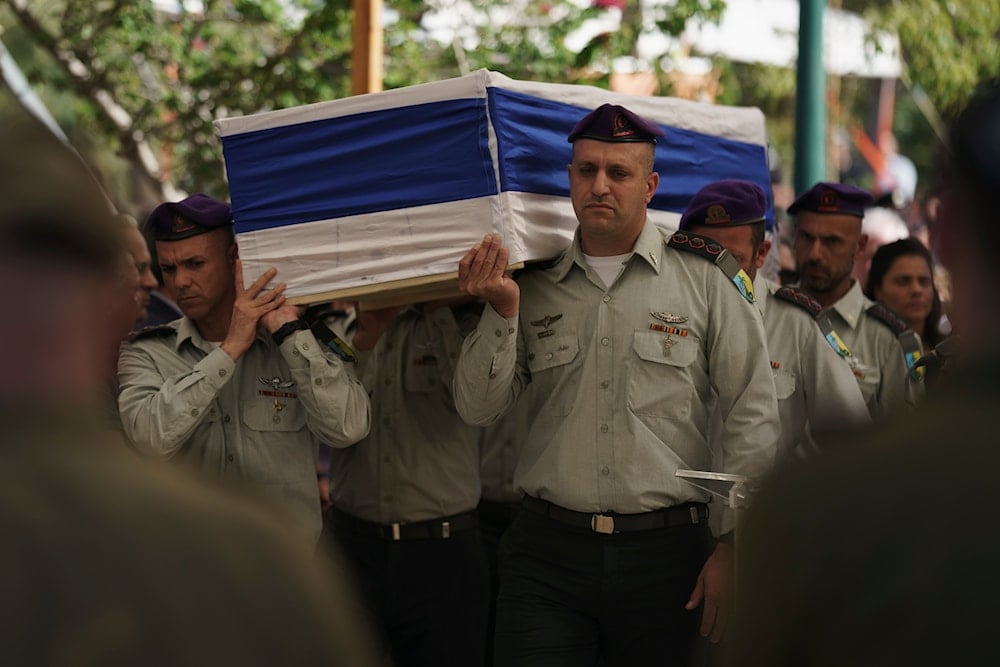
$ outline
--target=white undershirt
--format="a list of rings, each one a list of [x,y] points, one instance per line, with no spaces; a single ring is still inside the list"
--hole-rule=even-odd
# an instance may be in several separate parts
[[[625,254],[610,256],[592,256],[585,254],[583,256],[586,262],[599,276],[608,290],[616,280],[622,269],[624,261],[630,256],[630,252]]]

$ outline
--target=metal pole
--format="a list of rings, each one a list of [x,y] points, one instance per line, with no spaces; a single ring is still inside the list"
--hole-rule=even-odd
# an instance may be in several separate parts
[[[826,78],[823,62],[823,13],[826,0],[800,0],[799,11],[797,86],[795,112],[795,139],[794,186],[797,194],[804,192],[816,182],[826,179],[826,107],[825,96]]]

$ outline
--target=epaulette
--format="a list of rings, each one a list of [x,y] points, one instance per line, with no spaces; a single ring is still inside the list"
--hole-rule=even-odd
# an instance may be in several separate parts
[[[134,342],[145,339],[154,338],[164,338],[176,334],[176,329],[167,324],[145,327],[139,330],[129,333],[126,339],[129,342]]]
[[[809,312],[815,319],[822,310],[821,304],[803,291],[794,287],[784,286],[774,292],[774,296],[779,299],[797,306]]]
[[[555,257],[548,259],[535,261],[525,262],[523,266],[515,270],[512,275],[515,277],[523,273],[531,271],[542,271],[552,269],[562,258],[564,254],[563,252]]]
[[[877,303],[866,309],[865,313],[890,328],[896,336],[902,346],[907,368],[919,378],[919,370],[915,370],[915,365],[922,355],[922,346],[919,337],[901,317],[880,303]]]
[[[678,250],[692,253],[702,257],[712,262],[721,269],[726,276],[730,279],[748,302],[754,303],[755,299],[752,281],[733,256],[720,244],[709,237],[685,231],[676,231],[667,242],[667,246]]]
[[[909,325],[898,315],[880,303],[876,303],[865,310],[866,314],[872,317],[890,328],[897,336],[909,329]]]

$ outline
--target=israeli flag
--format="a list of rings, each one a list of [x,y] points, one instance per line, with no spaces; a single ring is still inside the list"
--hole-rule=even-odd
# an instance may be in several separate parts
[[[518,81],[483,69],[458,78],[282,110],[215,121],[223,146],[238,242],[246,276],[251,279],[275,265],[293,303],[306,303],[342,298],[399,285],[421,285],[455,278],[460,257],[487,233],[499,233],[511,252],[511,264],[553,257],[569,244],[577,224],[569,198],[567,169],[572,151],[565,137],[580,118],[603,103],[620,104],[663,127],[667,135],[657,143],[655,165],[661,184],[648,209],[651,222],[674,230],[689,199],[702,186],[725,177],[752,180],[770,194],[764,116],[758,109],[719,106],[671,98],[631,96],[587,86]],[[773,207],[769,201],[768,228],[774,224]]]

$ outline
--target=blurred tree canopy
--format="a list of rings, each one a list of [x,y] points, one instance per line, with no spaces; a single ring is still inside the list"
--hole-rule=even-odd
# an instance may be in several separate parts
[[[223,197],[227,192],[220,145],[211,122],[217,118],[252,113],[344,97],[351,93],[352,1],[343,0],[0,0],[0,36],[77,147],[97,164],[120,207],[137,215],[179,191],[203,190]],[[384,0],[384,87],[393,88],[452,77],[483,67],[520,79],[592,84],[607,87],[615,59],[636,55],[638,38],[655,31],[678,36],[689,19],[717,20],[726,6],[724,0],[675,0],[653,3],[636,0]],[[927,96],[919,114],[912,102],[899,105],[905,131],[924,144],[933,133],[923,119],[932,108],[946,115],[962,105],[978,79],[1000,72],[1000,0],[961,2],[950,0],[843,0],[844,8],[865,14],[876,26],[898,32],[906,68],[906,85]],[[771,67],[715,61],[720,81],[718,102],[762,107],[776,143],[790,145],[795,73]],[[565,39],[609,11],[621,11],[620,28],[594,32],[582,48],[568,49]],[[672,56],[647,65],[657,79],[660,94],[672,94],[674,81],[663,68]],[[861,100],[873,93],[863,82],[851,82],[843,88]],[[451,27],[435,31],[433,17]]]
[[[107,175],[113,168],[94,156],[115,198],[123,208],[139,215],[159,201],[185,191],[204,190],[223,197],[226,193],[221,147],[211,122],[217,118],[289,107],[348,96],[351,84],[352,0],[216,0],[161,2],[150,0],[0,0],[0,23],[3,39],[31,82],[83,153],[89,155],[103,147],[117,155],[124,176]],[[642,17],[637,5],[619,0],[584,1],[484,0],[422,2],[415,0],[386,0],[384,86],[390,88],[453,77],[483,66],[519,79],[606,84],[609,59],[633,49],[637,28],[631,27],[612,35],[599,35],[579,53],[564,47],[565,36],[612,5],[625,7],[627,26],[652,25],[678,31],[690,15],[719,13],[722,0],[682,0],[651,17]],[[432,11],[455,20],[455,39],[437,40],[425,25],[425,16]]]

